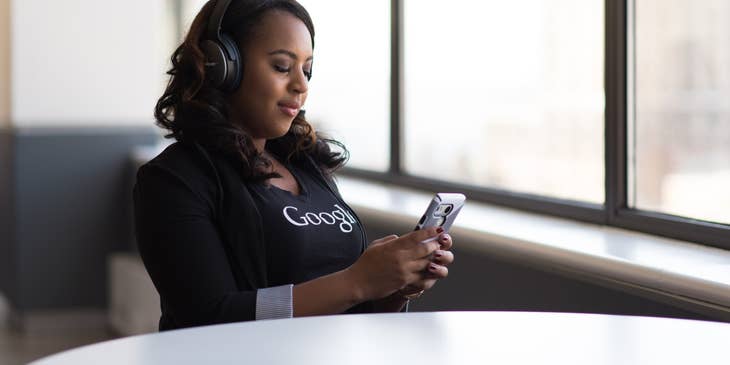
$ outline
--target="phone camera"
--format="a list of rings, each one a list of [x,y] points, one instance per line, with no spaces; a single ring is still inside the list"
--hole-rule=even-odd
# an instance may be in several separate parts
[[[449,204],[442,204],[437,207],[434,212],[434,217],[441,217],[445,216],[449,214],[453,208],[453,205]]]

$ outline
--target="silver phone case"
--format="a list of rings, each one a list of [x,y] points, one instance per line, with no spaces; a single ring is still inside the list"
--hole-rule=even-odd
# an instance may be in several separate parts
[[[447,233],[462,208],[466,199],[465,195],[458,193],[437,193],[431,201],[426,211],[421,218],[414,230],[440,225]],[[449,211],[444,213],[439,207],[443,206],[448,204],[452,207]]]

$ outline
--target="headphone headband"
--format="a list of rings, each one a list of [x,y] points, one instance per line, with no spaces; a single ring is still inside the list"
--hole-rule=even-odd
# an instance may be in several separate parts
[[[222,31],[222,25],[225,14],[232,0],[216,0],[213,10],[209,19],[207,28],[206,39],[201,42],[201,47],[205,55],[206,78],[212,86],[217,88],[225,92],[230,92],[236,89],[240,83],[242,72],[242,67],[240,53],[235,41],[228,35]]]
[[[207,39],[216,41],[221,43],[221,31],[223,19],[224,15],[232,0],[217,0],[215,6],[208,23],[207,34]]]

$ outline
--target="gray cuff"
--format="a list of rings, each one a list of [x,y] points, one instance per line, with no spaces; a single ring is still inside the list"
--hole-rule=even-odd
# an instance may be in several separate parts
[[[270,319],[291,318],[293,317],[293,304],[292,293],[293,283],[281,286],[265,288],[257,290],[256,307],[256,320]]]

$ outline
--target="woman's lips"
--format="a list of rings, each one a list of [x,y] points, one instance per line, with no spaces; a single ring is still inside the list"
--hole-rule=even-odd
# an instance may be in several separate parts
[[[290,117],[294,117],[298,114],[299,108],[298,106],[283,104],[278,104],[279,110]]]
[[[279,106],[279,109],[285,114],[291,117],[293,117],[297,115],[298,111],[298,109],[283,106]]]

